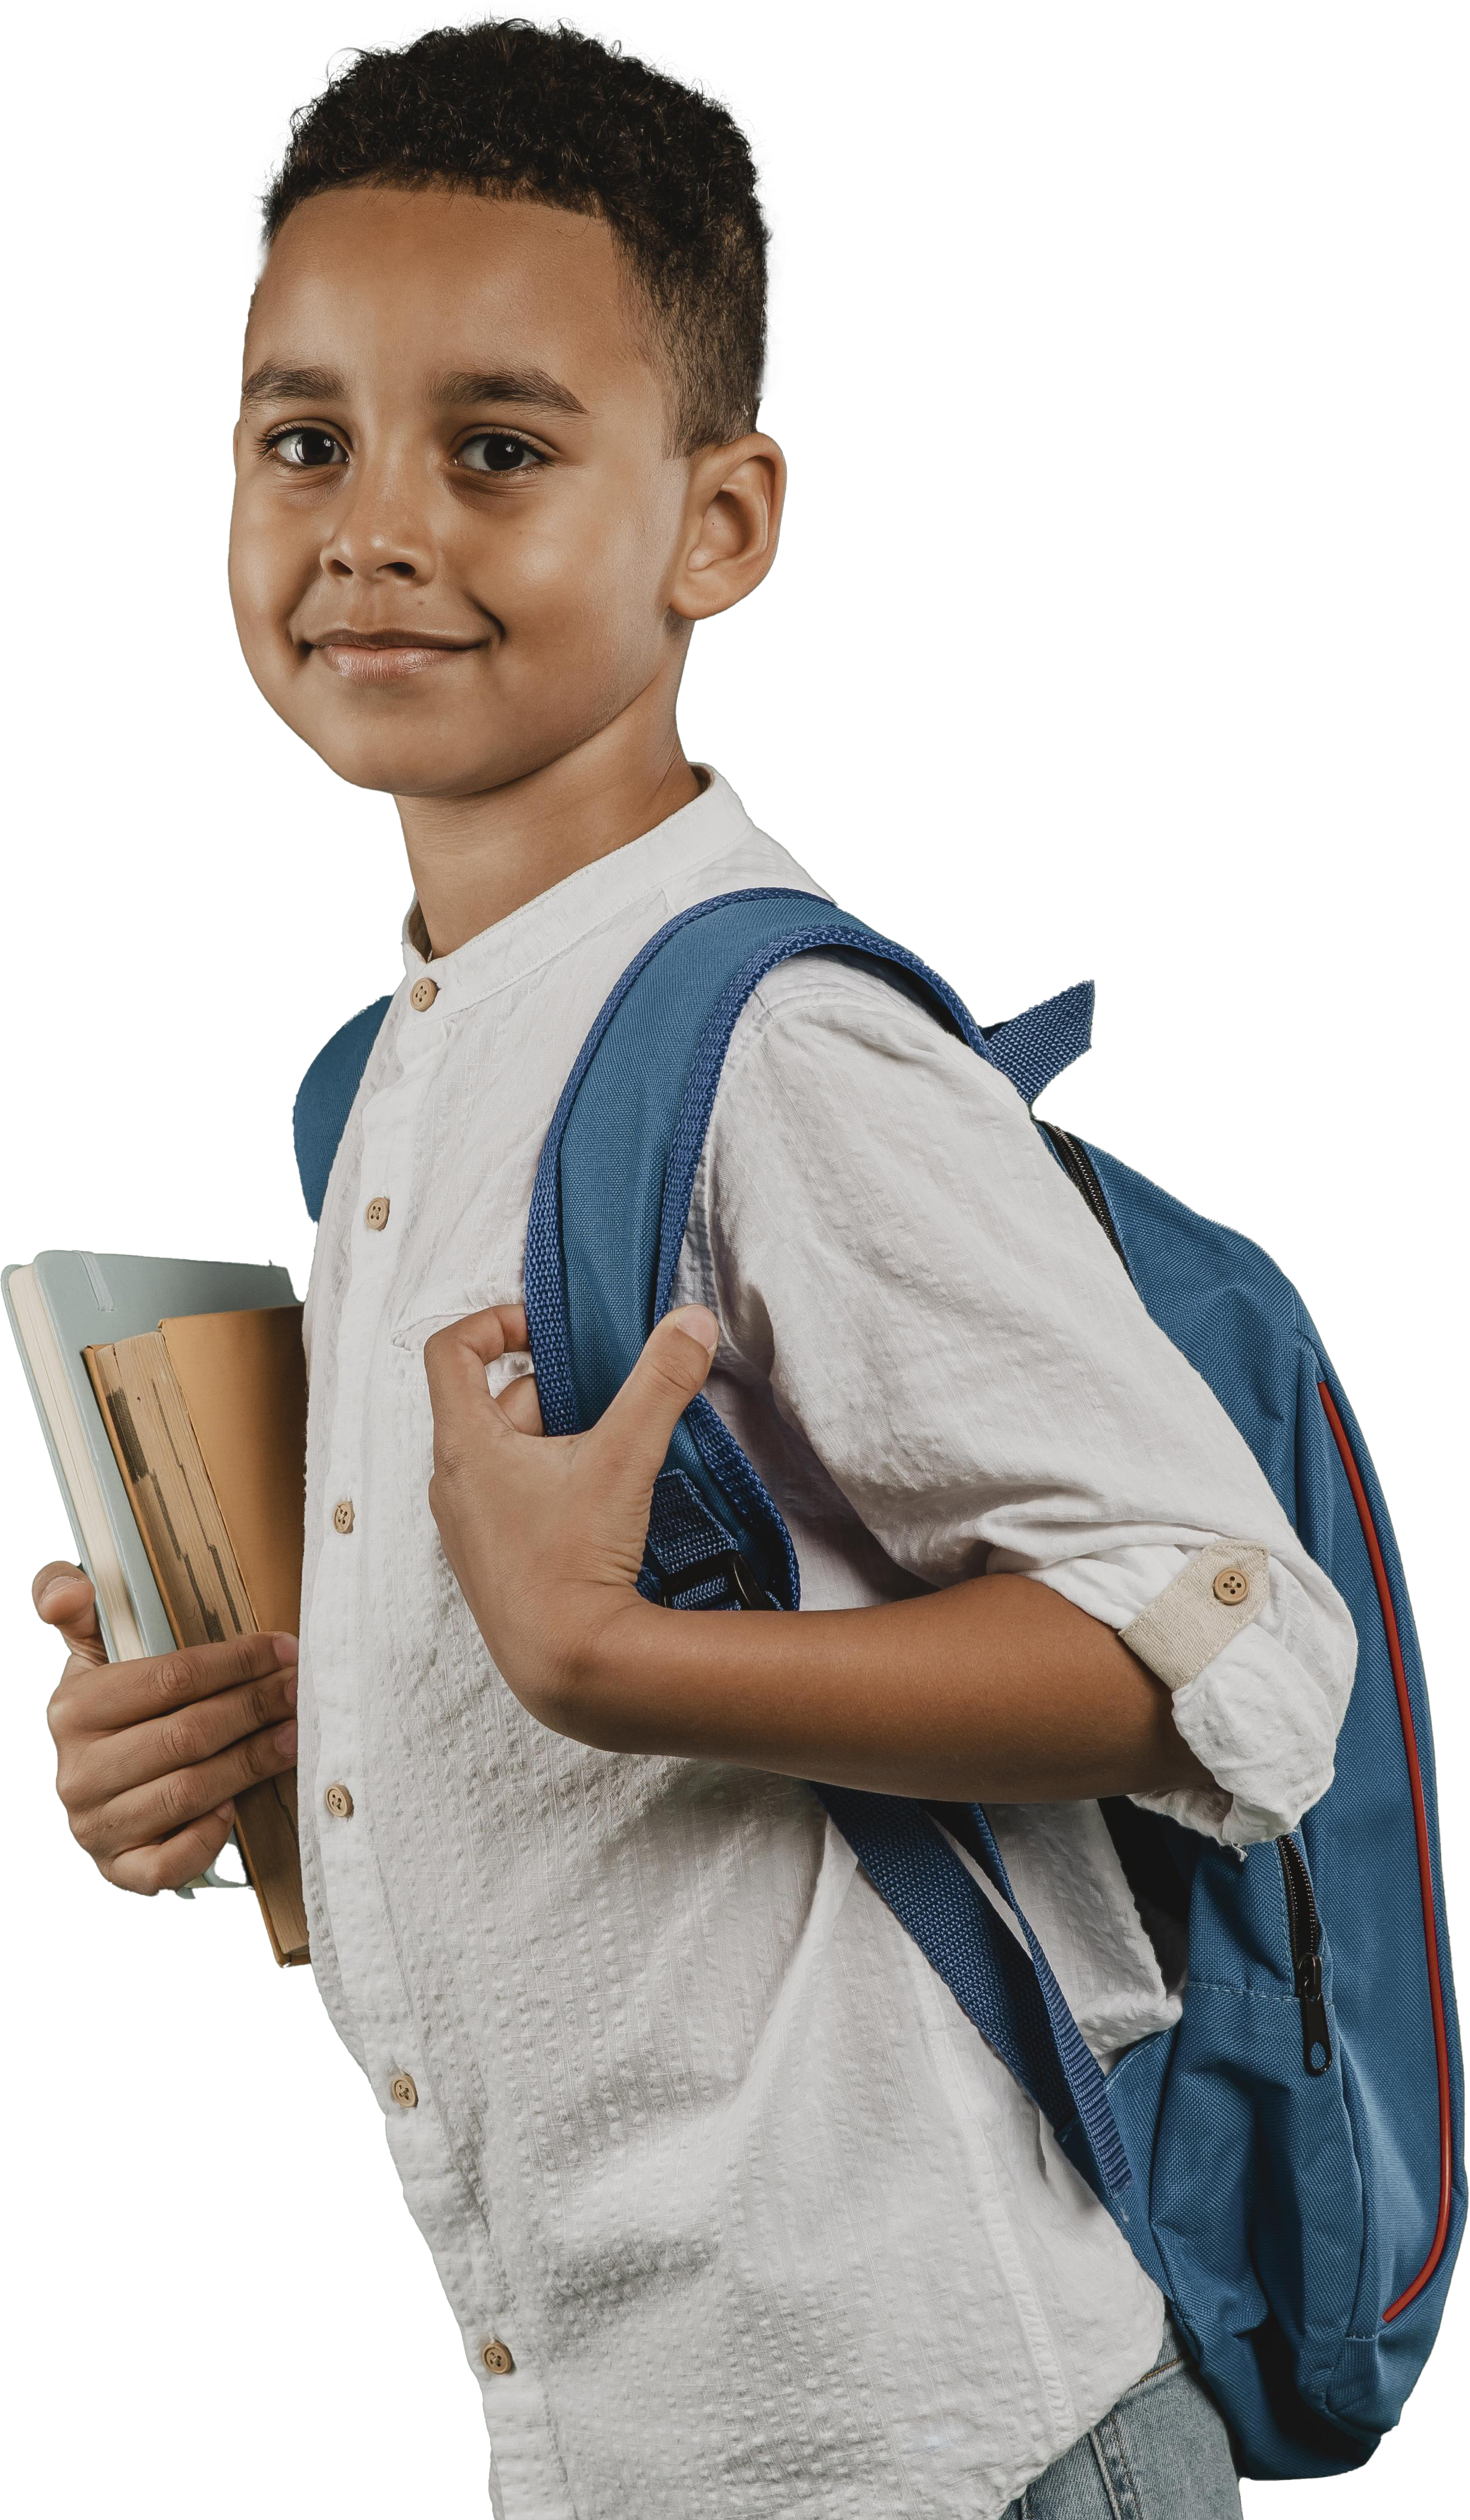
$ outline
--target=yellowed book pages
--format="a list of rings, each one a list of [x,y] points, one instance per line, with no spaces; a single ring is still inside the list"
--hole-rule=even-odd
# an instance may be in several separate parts
[[[171,1626],[180,1644],[207,1642],[258,1629],[296,1629],[299,1613],[304,1453],[304,1379],[300,1357],[299,1307],[273,1312],[207,1315],[86,1352],[87,1363]],[[308,1958],[293,1776],[253,1785],[237,1797],[237,1832],[277,1958],[284,1964]],[[197,1404],[210,1451],[207,1453],[192,1414]],[[240,1545],[224,1505],[239,1516]]]
[[[306,1405],[300,1306],[168,1318],[160,1327],[258,1629],[296,1634],[299,1615],[304,1506]]]

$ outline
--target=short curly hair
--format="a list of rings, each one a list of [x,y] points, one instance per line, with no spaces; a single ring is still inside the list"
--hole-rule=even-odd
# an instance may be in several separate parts
[[[324,191],[360,185],[462,189],[598,215],[607,222],[651,309],[673,387],[673,452],[730,441],[756,425],[765,349],[766,237],[748,142],[723,105],[574,29],[509,19],[428,32],[399,49],[358,51],[316,100],[294,114],[289,148],[262,203],[267,248],[299,202]]]

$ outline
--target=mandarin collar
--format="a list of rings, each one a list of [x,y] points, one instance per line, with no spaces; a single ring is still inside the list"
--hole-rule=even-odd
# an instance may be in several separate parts
[[[753,833],[755,829],[733,789],[715,771],[705,769],[709,784],[700,795],[644,834],[575,872],[448,954],[432,960],[432,972],[447,1011],[471,1005],[522,978],[585,938],[608,920]],[[410,983],[431,967],[409,935],[417,903],[412,902],[402,924],[403,967]]]

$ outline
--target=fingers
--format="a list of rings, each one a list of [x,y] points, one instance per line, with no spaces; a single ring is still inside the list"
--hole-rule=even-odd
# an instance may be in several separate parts
[[[207,1868],[222,1851],[234,1821],[234,1804],[229,1802],[159,1844],[127,1850],[102,1862],[99,1868],[114,1885],[146,1896],[181,1887]]]
[[[101,1669],[70,1665],[48,1710],[58,1754],[58,1788],[75,1838],[119,1885],[147,1891],[181,1885],[212,1860],[229,1829],[221,1808],[247,1786],[289,1770],[296,1760],[297,1640],[287,1634],[250,1636]]]
[[[470,1424],[488,1437],[513,1436],[518,1430],[514,1417],[490,1400],[485,1369],[508,1351],[526,1352],[528,1342],[524,1306],[491,1307],[436,1332],[425,1344],[424,1361],[435,1423],[435,1459],[436,1470],[448,1469],[462,1428]]]
[[[299,1687],[295,1667],[277,1670],[213,1696],[182,1704],[155,1720],[87,1737],[76,1744],[67,1772],[69,1800],[96,1806],[178,1770],[199,1766],[253,1734],[265,1732],[293,1719]]]
[[[528,1353],[530,1349],[525,1305],[491,1306],[467,1316],[433,1335],[425,1344],[425,1362],[433,1379],[430,1351],[437,1351],[442,1356],[448,1345],[468,1346],[486,1367],[504,1353]]]
[[[215,1757],[173,1772],[91,1809],[70,1810],[72,1833],[104,1868],[111,1860],[129,1851],[152,1846],[204,1820],[249,1786],[291,1770],[297,1756],[297,1725],[292,1721],[265,1732],[258,1732]]]
[[[703,1306],[693,1305],[671,1312],[655,1328],[634,1368],[588,1439],[620,1470],[651,1485],[663,1466],[670,1438],[682,1413],[704,1387],[719,1339],[719,1327],[714,1315]]]
[[[166,1655],[112,1665],[65,1678],[51,1704],[52,1731],[59,1740],[68,1734],[112,1732],[160,1718],[246,1682],[263,1679],[278,1671],[296,1669],[298,1641],[286,1633],[233,1638],[217,1643],[180,1648]]]
[[[518,1375],[498,1396],[498,1405],[504,1417],[520,1434],[538,1436],[544,1432],[534,1375]]]
[[[92,1584],[80,1567],[66,1561],[51,1561],[38,1572],[32,1583],[32,1601],[42,1622],[57,1628],[70,1651],[93,1663],[105,1659]]]

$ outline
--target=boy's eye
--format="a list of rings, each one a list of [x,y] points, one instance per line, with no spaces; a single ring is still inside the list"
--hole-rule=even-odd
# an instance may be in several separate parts
[[[530,468],[542,461],[529,444],[520,437],[501,431],[478,433],[461,447],[456,461],[466,469],[482,472],[503,473]]]
[[[313,428],[296,428],[281,431],[269,441],[271,452],[292,469],[318,469],[346,463],[345,451],[335,437],[325,430]]]

